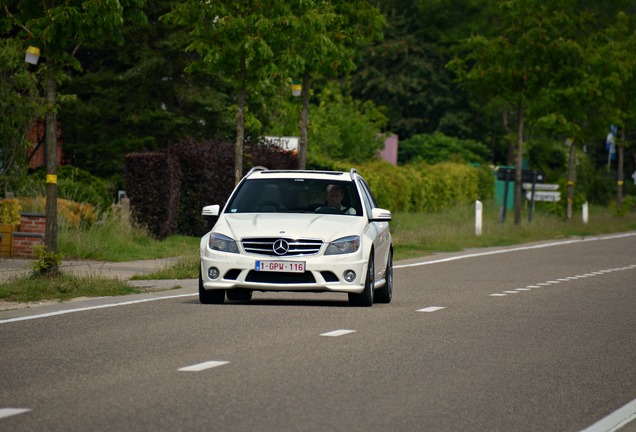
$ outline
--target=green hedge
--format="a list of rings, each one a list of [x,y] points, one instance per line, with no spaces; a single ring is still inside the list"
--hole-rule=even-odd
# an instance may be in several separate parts
[[[361,175],[367,180],[380,206],[395,212],[426,212],[439,211],[460,204],[467,204],[479,200],[487,200],[493,197],[494,191],[494,178],[490,169],[485,167],[476,167],[466,164],[447,162],[431,165],[422,162],[400,166],[395,166],[383,161],[374,161],[356,166]],[[346,170],[344,166],[337,168]]]

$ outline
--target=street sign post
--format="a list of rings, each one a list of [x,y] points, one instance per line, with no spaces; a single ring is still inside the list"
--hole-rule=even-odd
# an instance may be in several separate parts
[[[500,216],[500,222],[504,223],[505,219],[508,195],[508,183],[515,180],[515,168],[499,168],[497,171],[497,179],[500,181],[505,181],[504,204]],[[545,171],[531,170],[526,170],[521,171],[521,181],[525,184],[530,184],[532,190],[531,195],[534,196],[536,186],[545,182],[546,176]],[[534,199],[529,198],[531,202],[528,221],[531,222],[534,208]]]

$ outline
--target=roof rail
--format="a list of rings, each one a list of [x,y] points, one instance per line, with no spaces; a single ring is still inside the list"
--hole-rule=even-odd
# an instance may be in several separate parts
[[[354,175],[357,174],[357,170],[355,168],[351,168],[350,171],[350,175],[353,181],[354,179],[355,181]]]
[[[247,176],[253,173],[254,172],[260,171],[264,171],[268,170],[268,168],[261,166],[256,166],[252,168],[251,168],[249,172],[245,175]]]

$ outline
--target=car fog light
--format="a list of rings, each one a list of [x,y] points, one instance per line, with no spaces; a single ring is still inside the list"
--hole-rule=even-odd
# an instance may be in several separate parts
[[[350,283],[351,282],[352,282],[356,279],[356,275],[354,271],[352,270],[346,270],[343,275],[345,280]]]
[[[216,279],[218,278],[220,274],[219,269],[215,267],[212,267],[208,269],[208,277],[211,279]]]

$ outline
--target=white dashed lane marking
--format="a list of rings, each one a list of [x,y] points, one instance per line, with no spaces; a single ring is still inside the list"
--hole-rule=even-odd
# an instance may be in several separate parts
[[[533,289],[549,287],[559,284],[563,282],[568,282],[579,279],[604,275],[612,272],[619,271],[630,270],[636,268],[636,264],[612,269],[606,269],[583,274],[560,278],[543,282],[539,282],[532,285],[528,285],[524,288],[517,288],[513,290],[509,290],[498,293],[488,294],[492,297],[503,297],[512,294],[519,294],[520,292],[533,290]]]
[[[432,307],[421,308],[423,309],[418,309],[417,312],[424,312],[428,313],[435,312],[441,310],[446,309],[446,307],[436,306],[430,306]]]
[[[18,408],[0,408],[0,419],[5,418],[16,415],[25,413],[31,411],[30,409]]]
[[[331,337],[336,337],[356,332],[355,330],[351,330],[341,329],[342,330],[337,330],[321,334],[320,335],[320,336]]]
[[[193,372],[197,372],[224,365],[230,363],[227,361],[208,361],[205,362],[189,366],[178,369],[178,371]]]

